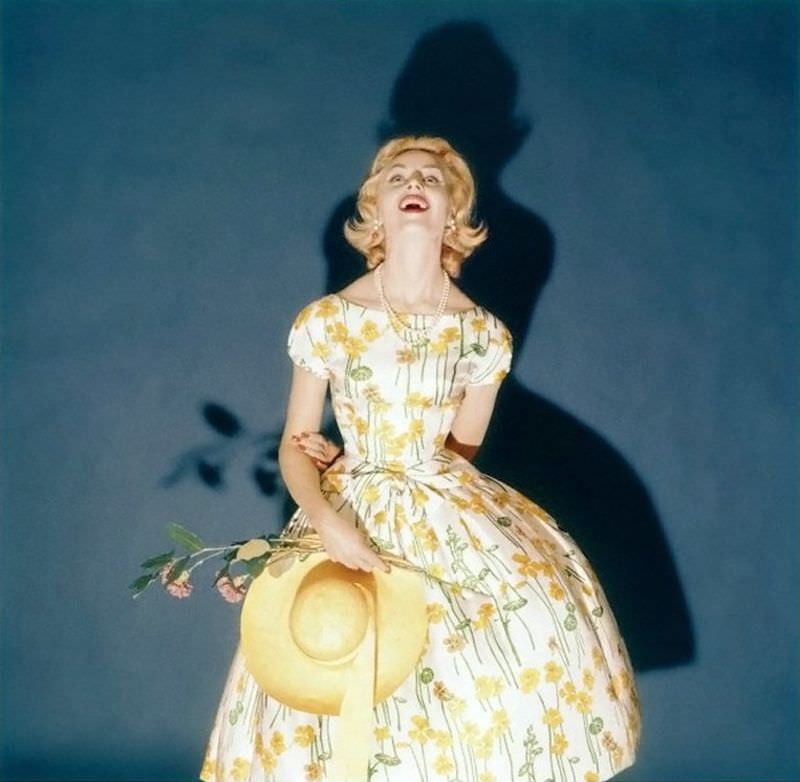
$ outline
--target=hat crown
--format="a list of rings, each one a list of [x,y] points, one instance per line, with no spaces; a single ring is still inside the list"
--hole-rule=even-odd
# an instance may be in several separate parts
[[[367,630],[369,609],[362,586],[331,574],[325,576],[307,578],[295,596],[289,620],[290,631],[295,644],[310,658],[321,663],[341,663],[357,652]]]

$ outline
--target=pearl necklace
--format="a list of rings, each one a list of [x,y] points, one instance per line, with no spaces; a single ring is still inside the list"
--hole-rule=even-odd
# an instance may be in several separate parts
[[[397,335],[405,342],[413,347],[422,347],[430,343],[430,331],[438,322],[444,313],[449,296],[450,286],[450,278],[446,271],[442,268],[443,278],[443,285],[442,294],[434,315],[433,321],[427,326],[416,326],[408,325],[405,319],[391,305],[385,295],[382,278],[382,267],[378,266],[375,271],[375,278],[382,307],[389,317],[390,324]]]

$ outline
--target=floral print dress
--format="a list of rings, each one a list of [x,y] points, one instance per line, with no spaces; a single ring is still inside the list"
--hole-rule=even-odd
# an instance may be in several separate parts
[[[633,763],[640,733],[639,705],[628,654],[597,577],[575,543],[539,505],[443,446],[468,385],[499,384],[510,368],[512,347],[509,330],[483,307],[443,315],[431,328],[427,346],[414,348],[399,338],[384,311],[366,308],[332,293],[310,303],[296,317],[289,333],[288,352],[295,363],[329,382],[333,408],[346,450],[321,476],[321,491],[340,514],[362,528],[384,548],[424,569],[429,625],[427,644],[418,664],[398,690],[374,708],[373,747],[364,779],[391,782],[548,782],[596,782],[610,778]],[[284,706],[259,689],[236,652],[200,773],[207,782],[249,780],[288,782],[327,780],[338,717],[304,713]],[[287,523],[285,534],[297,535],[312,531],[304,513],[299,509]],[[411,326],[429,325],[433,315],[404,314]]]

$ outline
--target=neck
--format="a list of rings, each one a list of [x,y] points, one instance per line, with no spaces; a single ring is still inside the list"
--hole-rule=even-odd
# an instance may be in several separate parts
[[[385,294],[395,309],[401,311],[435,311],[442,293],[443,275],[440,258],[441,252],[441,241],[425,243],[422,247],[419,242],[402,242],[387,247],[386,257],[382,265],[382,277]]]

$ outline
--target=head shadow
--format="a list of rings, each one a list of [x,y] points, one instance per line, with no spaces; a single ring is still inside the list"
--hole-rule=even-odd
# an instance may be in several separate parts
[[[501,389],[492,422],[476,463],[479,468],[518,489],[553,515],[589,558],[607,594],[637,670],[669,667],[688,662],[694,658],[695,642],[690,613],[666,536],[646,487],[630,464],[606,439],[560,407],[519,383],[512,372]],[[518,71],[484,24],[457,20],[429,30],[416,43],[395,82],[389,102],[387,119],[377,129],[378,145],[399,134],[444,136],[467,160],[475,178],[477,190],[477,216],[489,225],[489,238],[464,265],[457,283],[468,295],[503,319],[513,335],[515,355],[520,354],[528,337],[535,308],[554,264],[555,240],[545,220],[504,193],[499,182],[503,170],[533,131],[531,122],[515,114],[518,85]],[[364,258],[344,240],[343,224],[355,211],[356,195],[345,196],[330,214],[322,239],[327,266],[326,292],[338,291],[366,270]],[[325,432],[338,438],[335,423],[330,422]]]

